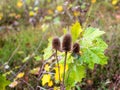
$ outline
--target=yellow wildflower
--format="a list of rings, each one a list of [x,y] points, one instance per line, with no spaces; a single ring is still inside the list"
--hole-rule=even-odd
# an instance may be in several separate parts
[[[93,4],[96,3],[96,0],[91,0],[91,4],[92,2]]]
[[[47,64],[46,64],[44,69],[47,71],[50,71],[50,66]]]
[[[17,3],[17,7],[20,8],[24,5],[23,4],[22,1],[18,1]]]
[[[55,69],[55,80],[58,81],[59,81],[59,77],[58,66],[56,66]],[[64,67],[61,63],[59,67],[60,67],[60,78],[62,82],[62,76],[64,72]],[[65,71],[69,70],[68,69],[68,65],[66,65],[66,70]]]
[[[57,11],[62,12],[63,11],[63,7],[61,6],[57,6],[56,10],[57,8]]]
[[[53,81],[49,81],[51,82],[48,82],[48,86],[50,87],[53,86]]]
[[[80,12],[78,11],[74,11],[74,13],[73,13],[75,17],[79,16],[80,14]]]
[[[59,73],[57,71],[55,74],[55,80],[58,81],[59,81]]]
[[[112,0],[112,5],[116,5],[117,4],[119,0]]]
[[[24,72],[19,73],[16,77],[17,78],[22,78],[24,76]]]
[[[29,14],[29,16],[34,16],[35,14],[35,12],[34,11],[30,11]]]
[[[54,90],[60,90],[60,87],[56,87],[55,85]]]
[[[43,74],[42,81],[42,85],[43,87],[46,83],[50,82],[51,77],[50,74],[45,74],[44,76]]]

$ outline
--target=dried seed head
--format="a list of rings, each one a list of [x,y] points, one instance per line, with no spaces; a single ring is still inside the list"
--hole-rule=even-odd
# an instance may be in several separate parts
[[[66,51],[70,51],[71,50],[72,38],[70,34],[66,34],[63,38],[62,46],[62,50]]]
[[[52,48],[56,50],[60,50],[60,41],[58,37],[54,37],[52,41]]]
[[[80,49],[80,45],[78,43],[74,43],[73,47],[73,51],[72,49],[73,53],[79,54]]]

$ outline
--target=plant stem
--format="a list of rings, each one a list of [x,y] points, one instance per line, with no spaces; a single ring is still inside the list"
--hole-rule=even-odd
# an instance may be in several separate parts
[[[63,79],[63,86],[64,84],[65,76],[66,64],[67,55],[67,51],[65,51],[65,57],[64,64],[64,68]]]
[[[91,13],[93,8],[93,3],[90,7],[89,11],[88,11],[85,23],[83,25],[83,30],[85,30],[87,26],[90,16]]]
[[[56,50],[56,57],[58,69],[59,79],[59,83],[60,81],[60,67],[59,62],[57,56],[57,48]]]

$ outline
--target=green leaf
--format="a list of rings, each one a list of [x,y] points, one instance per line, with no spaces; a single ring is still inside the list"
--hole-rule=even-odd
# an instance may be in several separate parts
[[[77,64],[73,63],[75,64],[72,64],[68,67],[70,67],[66,75],[66,84],[67,88],[66,86],[67,90],[68,90],[72,89],[70,88],[76,85],[75,84],[78,82],[82,82],[81,81],[85,76],[86,70],[85,72],[85,67],[82,65],[75,63]]]
[[[99,31],[101,30],[94,28],[90,27],[86,29],[83,35],[83,38],[80,43],[81,44],[85,47],[90,47],[92,45],[92,41],[96,39],[98,37],[99,37],[105,33],[104,31]]]
[[[40,56],[36,56],[34,57],[36,61],[40,61],[41,59],[41,57]]]
[[[104,50],[109,46],[99,37],[104,34],[104,32],[99,30],[100,29],[92,28],[91,27],[87,29],[84,33],[83,38],[80,42],[81,47],[81,51],[84,53],[81,55],[81,59],[87,64],[88,64],[89,68],[93,69],[94,68],[94,64],[100,64],[102,65],[107,64],[107,59],[108,59],[104,54]]]
[[[45,50],[44,48],[44,58],[45,60],[49,58],[52,54],[52,38],[48,38],[50,39],[47,41],[49,41],[48,46]]]
[[[56,24],[60,24],[60,17],[57,17],[53,19],[54,23]]]
[[[77,40],[81,32],[83,31],[80,24],[78,23],[80,22],[76,22],[76,23],[72,25],[71,29],[71,33],[73,41],[74,42]]]
[[[2,75],[0,75],[0,89],[2,90],[6,90],[5,87],[10,84],[10,81],[6,80],[6,77]]]
[[[80,86],[76,85],[77,90],[81,90]]]
[[[43,19],[47,20],[51,20],[53,18],[50,16],[45,16],[45,18]]]

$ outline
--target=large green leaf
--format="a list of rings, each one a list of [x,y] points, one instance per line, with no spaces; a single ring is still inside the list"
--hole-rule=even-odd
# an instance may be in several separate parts
[[[100,65],[107,64],[107,58],[104,54],[104,50],[107,48],[107,44],[99,37],[103,34],[104,34],[104,32],[99,30],[100,29],[92,28],[87,28],[89,29],[85,30],[83,37],[84,38],[80,41],[81,49],[83,53],[81,57],[81,58],[85,63],[89,65],[89,68],[93,69],[94,67],[95,62],[97,64],[102,64]]]
[[[92,41],[96,39],[98,37],[99,37],[105,33],[104,31],[99,31],[101,30],[94,28],[91,27],[87,28],[84,32],[83,37],[80,43],[81,44],[86,48],[91,46],[92,45],[93,45]]]
[[[85,67],[82,65],[75,63],[77,64],[74,63],[69,65],[71,66],[70,67],[66,75],[66,89],[68,90],[72,89],[70,88],[76,85],[75,84],[78,82],[81,82],[82,78],[86,77],[85,76],[86,70],[85,72]]]

